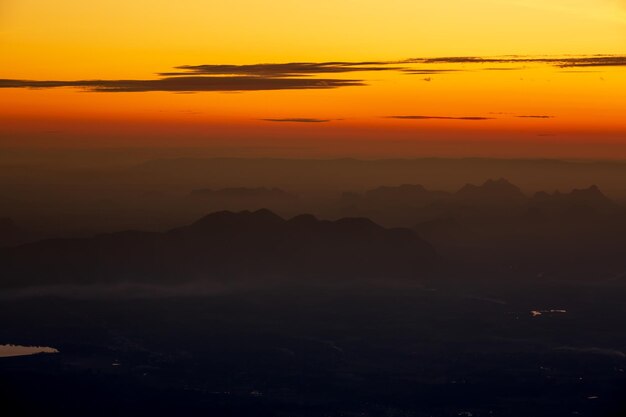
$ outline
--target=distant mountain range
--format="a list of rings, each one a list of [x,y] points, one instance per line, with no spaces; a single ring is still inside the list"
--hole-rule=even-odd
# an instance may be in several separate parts
[[[485,206],[486,205],[505,206],[523,204],[527,198],[518,187],[512,184],[505,179],[502,178],[497,180],[488,180],[481,185],[466,184],[458,191],[454,195],[454,199],[461,204]]]
[[[374,184],[425,183],[434,188],[450,189],[461,182],[477,183],[487,178],[504,177],[526,189],[542,189],[571,188],[577,184],[594,183],[613,190],[624,190],[626,186],[626,164],[622,161],[573,161],[544,159],[438,158],[362,160],[354,159],[291,159],[269,158],[250,159],[240,158],[172,158],[151,160],[138,165],[125,175],[136,178],[140,177],[155,183],[206,184],[210,180],[212,185],[217,184],[223,187],[246,186],[253,184],[265,184],[286,189],[303,190],[323,187],[330,190],[366,189]]]
[[[573,211],[579,210],[590,211],[603,214],[611,214],[622,209],[619,205],[604,195],[597,186],[593,185],[586,189],[575,189],[568,193],[562,193],[558,191],[551,194],[543,192],[539,192],[534,195],[530,202],[531,207],[548,213],[555,213]]]
[[[505,179],[487,181],[480,185],[467,184],[455,192],[431,191],[420,185],[375,188],[366,192],[344,194],[335,205],[345,212],[345,217],[335,221],[321,220],[311,215],[299,215],[287,220],[266,209],[239,212],[221,211],[210,214],[189,225],[164,232],[130,231],[98,235],[90,238],[54,239],[0,249],[1,287],[38,285],[113,283],[127,282],[174,283],[197,281],[280,280],[420,279],[438,266],[459,267],[464,271],[519,272],[529,276],[540,274],[555,276],[612,276],[626,271],[626,210],[607,197],[595,186],[570,192],[538,193],[530,197]],[[268,198],[289,199],[288,193],[278,189],[233,189],[195,191],[198,198]],[[17,227],[9,220],[3,220],[0,226],[5,245],[21,243],[14,238]],[[379,225],[409,225],[413,228],[386,228]]]
[[[282,280],[312,279],[316,280],[375,279],[419,279],[439,260],[433,248],[410,229],[386,229],[366,219],[348,218],[335,221],[321,221],[310,215],[302,215],[286,220],[267,210],[252,212],[217,212],[204,217],[192,224],[162,233],[131,231],[109,234],[83,239],[53,239],[0,250],[0,262],[3,272],[0,284],[4,288],[38,285],[115,283],[122,282],[165,283],[179,283],[193,281],[217,281],[277,279]]]
[[[188,197],[188,202],[205,210],[232,210],[236,211],[245,210],[254,210],[264,208],[283,211],[286,209],[297,212],[297,206],[299,202],[298,196],[278,188],[273,188],[259,187],[255,188],[247,187],[231,187],[219,189],[197,189],[192,191]]]
[[[447,260],[454,259],[472,267],[495,271],[522,272],[531,276],[536,273],[552,277],[575,277],[593,279],[620,275],[626,268],[626,210],[603,194],[595,184],[585,189],[575,189],[570,192],[538,193],[528,198],[515,186],[502,179],[496,181],[490,180],[480,186],[467,185],[447,199],[412,209],[412,215],[418,218],[414,229],[440,252]]]
[[[367,217],[368,210],[374,213],[389,213],[396,216],[407,217],[432,216],[424,220],[430,220],[434,217],[444,217],[457,216],[466,217],[477,213],[501,215],[506,214],[503,209],[521,212],[531,209],[547,213],[565,212],[585,209],[590,211],[604,213],[617,212],[623,209],[607,197],[594,185],[586,189],[575,189],[569,193],[555,192],[551,194],[540,192],[529,198],[519,188],[503,178],[497,180],[489,179],[480,185],[466,184],[455,192],[431,191],[420,185],[385,186],[369,190],[362,194],[354,193],[343,193],[339,204],[354,209]]]

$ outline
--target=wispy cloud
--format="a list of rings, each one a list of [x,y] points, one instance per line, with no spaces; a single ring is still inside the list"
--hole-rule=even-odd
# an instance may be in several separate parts
[[[322,74],[370,71],[383,71],[404,70],[404,67],[395,65],[398,62],[374,61],[369,62],[324,62],[316,63],[312,62],[280,63],[269,63],[245,65],[186,65],[175,67],[180,71],[172,72],[167,72],[158,74],[164,76],[191,75],[235,75],[252,76],[275,77],[291,77]]]
[[[438,120],[454,120],[475,121],[480,121],[491,120],[495,119],[490,117],[474,116],[463,116],[459,117],[451,116],[436,116],[414,115],[398,115],[394,116],[387,116],[386,118],[398,119],[411,120],[429,120],[433,119]]]
[[[39,89],[69,87],[78,88],[93,92],[147,92],[151,91],[174,92],[230,91],[284,90],[299,89],[328,89],[351,86],[362,86],[366,84],[361,80],[319,79],[309,78],[237,77],[232,76],[220,77],[188,76],[186,77],[169,77],[151,80],[89,80],[67,81],[44,81],[0,79],[0,88],[24,88]]]
[[[406,68],[401,70],[404,74],[427,75],[431,75],[451,73],[463,71],[459,69],[432,69],[418,68],[416,69]]]
[[[467,56],[461,57],[416,58],[405,60],[406,63],[433,64],[512,64],[518,63],[539,64],[546,64],[562,68],[577,67],[599,67],[626,66],[626,56],[612,55],[592,55],[594,56],[560,57],[544,57],[522,56],[486,57]],[[495,68],[489,68],[491,71]]]
[[[450,74],[461,71],[496,70],[523,70],[526,65],[548,65],[563,69],[578,70],[588,70],[593,68],[626,66],[626,56],[618,55],[600,55],[552,57],[518,56],[513,55],[497,57],[453,57],[415,58],[397,61],[270,63],[243,65],[217,64],[195,65],[184,65],[176,67],[177,71],[160,73],[156,79],[96,80],[92,79],[74,80],[42,80],[0,79],[0,88],[20,88],[41,89],[69,87],[91,92],[140,92],[159,91],[179,93],[187,93],[207,91],[218,91],[227,92],[267,90],[324,89],[367,85],[364,79],[342,79],[329,76],[335,74],[375,71],[391,71],[411,75],[421,75]],[[468,65],[460,68],[440,68],[440,64],[457,65]],[[466,117],[449,119],[472,120],[485,120],[489,118]],[[424,119],[437,117],[417,116],[419,117],[397,117],[402,118]],[[512,64],[516,67],[497,67],[502,64]]]
[[[519,115],[514,117],[521,118],[540,119],[549,119],[554,118],[554,116],[546,115]]]
[[[266,118],[261,120],[269,122],[276,122],[283,123],[281,122],[294,123],[328,123],[336,119],[329,119],[307,118]]]

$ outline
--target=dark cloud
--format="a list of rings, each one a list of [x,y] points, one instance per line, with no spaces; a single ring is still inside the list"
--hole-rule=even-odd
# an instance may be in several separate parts
[[[594,57],[572,58],[561,60],[557,65],[564,68],[571,67],[595,67],[618,66],[626,66],[626,56],[604,56],[602,57]]]
[[[522,67],[500,67],[502,68],[494,67],[489,67],[487,68],[482,68],[482,70],[487,71],[517,71],[525,69]]]
[[[598,67],[621,66],[626,66],[626,56],[606,55],[596,55],[592,56],[566,57],[543,57],[521,56],[487,57],[451,57],[429,58],[416,58],[402,61],[406,63],[435,64],[439,64],[443,63],[448,64],[495,64],[536,63],[552,65],[563,68],[580,67]]]
[[[392,71],[405,69],[391,64],[393,62],[323,62],[321,63],[298,63],[235,65],[187,65],[176,67],[179,71],[159,74],[161,78],[146,80],[86,80],[52,81],[0,79],[0,88],[22,88],[41,89],[67,87],[78,88],[93,92],[134,92],[163,91],[181,93],[209,91],[244,91],[300,89],[327,89],[351,86],[365,86],[364,80],[351,79],[313,78],[314,75],[366,71]]]
[[[493,120],[494,118],[489,117],[467,116],[462,117],[442,116],[435,116],[413,115],[399,115],[395,116],[387,116],[387,118],[399,119],[410,120],[428,120],[432,119],[441,120],[455,120],[476,121]]]
[[[519,115],[514,117],[521,118],[542,119],[549,119],[554,118],[554,116],[546,115]]]
[[[437,64],[444,63],[451,63],[455,64],[460,63],[476,63],[497,62],[501,62],[498,60],[494,60],[485,58],[477,57],[439,57],[437,58],[413,58],[405,60],[404,62],[409,63]]]
[[[297,63],[273,63],[245,65],[185,65],[176,67],[177,72],[171,72],[161,73],[162,76],[195,75],[229,75],[252,76],[275,77],[291,77],[331,73],[341,73],[363,71],[382,71],[403,70],[404,68],[393,65],[395,62],[374,61],[369,62],[329,62],[313,63],[309,62]]]
[[[334,119],[329,119],[307,118],[267,118],[265,119],[261,119],[261,120],[269,122],[285,122],[306,123],[323,123],[330,122]]]
[[[169,77],[151,80],[89,80],[67,81],[43,81],[0,79],[0,88],[27,88],[38,89],[68,87],[79,88],[93,92],[147,92],[151,91],[180,92],[225,91],[287,90],[294,89],[327,89],[350,86],[362,86],[366,84],[361,80],[317,79],[309,78],[283,78],[251,77],[230,76],[220,77],[188,76],[184,77]]]
[[[557,72],[564,74],[569,74],[588,73],[596,73],[603,72],[600,70],[576,70],[568,69],[564,69]]]
[[[176,67],[177,71],[158,74],[160,78],[139,80],[43,80],[0,79],[0,88],[23,88],[40,89],[70,87],[92,92],[137,92],[160,91],[179,93],[189,93],[207,91],[235,92],[265,90],[318,89],[329,89],[342,87],[366,85],[363,79],[316,78],[316,76],[364,71],[394,71],[412,75],[427,75],[451,73],[468,69],[440,69],[423,67],[433,64],[487,64],[486,68],[479,67],[473,70],[508,70],[523,69],[523,67],[509,68],[499,68],[493,64],[518,64],[530,63],[550,65],[573,71],[577,68],[594,68],[614,66],[626,66],[626,56],[603,55],[576,57],[538,57],[510,56],[489,58],[485,57],[463,57],[417,58],[399,61],[330,62],[270,63],[243,65],[185,65]],[[445,119],[445,117],[419,117],[398,117],[396,118],[431,119],[436,118]],[[464,120],[484,120],[489,118],[448,118]]]
[[[424,75],[429,75],[444,74],[454,72],[458,72],[462,70],[454,69],[423,69],[425,68],[415,69],[406,68],[401,70],[403,72],[407,74]]]

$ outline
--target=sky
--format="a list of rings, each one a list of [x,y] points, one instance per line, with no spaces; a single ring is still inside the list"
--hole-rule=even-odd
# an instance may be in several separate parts
[[[413,0],[225,1],[188,0],[80,1],[2,0],[0,12],[0,147],[206,147],[220,155],[324,157],[471,156],[598,158],[626,158],[626,0],[456,0],[422,1]]]

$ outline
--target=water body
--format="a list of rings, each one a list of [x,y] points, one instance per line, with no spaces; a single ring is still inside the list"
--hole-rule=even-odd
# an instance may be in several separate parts
[[[0,345],[0,358],[5,357],[10,357],[31,355],[41,353],[58,353],[58,350],[50,347],[36,346],[30,346],[14,345],[8,344],[6,345]]]
[[[536,317],[549,314],[563,314],[567,313],[567,310],[561,309],[552,309],[550,310],[534,310],[530,311],[530,313],[532,317]]]

